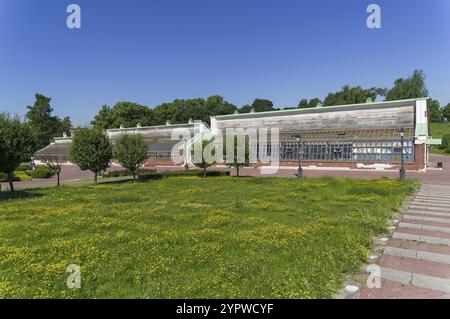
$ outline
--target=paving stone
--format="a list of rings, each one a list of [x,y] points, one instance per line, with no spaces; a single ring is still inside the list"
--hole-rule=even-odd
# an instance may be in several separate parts
[[[380,270],[380,274],[382,278],[390,280],[401,283],[407,285],[411,283],[412,279],[412,273],[388,268],[381,268]]]
[[[444,292],[446,293],[450,293],[450,279],[439,278],[437,277],[419,274],[414,273],[412,277],[412,285],[415,286],[423,288],[431,289]]]
[[[446,223],[450,224],[450,218],[447,219],[443,218],[439,218],[424,216],[409,215],[405,215],[404,218],[404,219],[422,221],[428,221],[433,222]]]
[[[412,209],[408,209],[407,212],[408,214],[413,213],[415,214],[430,215],[444,217],[450,217],[450,213],[434,212],[419,210]]]

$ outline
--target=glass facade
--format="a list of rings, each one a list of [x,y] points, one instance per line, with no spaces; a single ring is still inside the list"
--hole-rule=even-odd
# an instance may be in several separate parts
[[[279,144],[268,144],[263,146],[251,145],[257,148],[258,156],[261,148],[269,157],[276,148],[280,149],[279,150],[280,161],[297,161],[299,152],[303,161],[352,161],[363,162],[367,161],[374,162],[401,162],[401,141],[357,141],[315,142],[309,141],[300,143],[300,153],[297,147],[297,142],[282,142]],[[404,162],[414,162],[414,144],[413,140],[405,140],[403,146]]]

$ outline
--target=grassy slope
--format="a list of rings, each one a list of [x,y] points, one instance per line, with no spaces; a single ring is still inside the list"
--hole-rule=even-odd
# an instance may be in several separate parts
[[[446,122],[448,123],[431,123],[431,134],[433,138],[442,138],[443,135],[447,133],[450,134],[450,122]],[[450,155],[450,154],[443,152],[445,151],[435,146],[431,146],[431,151],[432,153],[441,154]]]
[[[17,194],[15,199],[6,199],[7,193],[0,193],[0,297],[62,297],[129,297],[133,298],[256,297],[310,298],[329,297],[343,284],[344,273],[355,272],[366,259],[372,242],[370,237],[384,232],[390,213],[399,209],[406,195],[414,191],[415,183],[392,180],[365,181],[334,178],[306,179],[236,178],[226,177],[202,179],[195,177],[161,179],[146,183],[106,185],[37,190]],[[68,264],[81,265],[82,290],[69,290],[66,286]]]

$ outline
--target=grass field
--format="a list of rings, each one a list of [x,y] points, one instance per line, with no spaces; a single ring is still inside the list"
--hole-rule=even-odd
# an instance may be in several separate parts
[[[372,244],[372,237],[386,231],[387,222],[392,212],[398,211],[405,197],[413,192],[417,183],[383,179],[371,181],[334,178],[304,179],[241,178],[223,177],[202,179],[197,177],[179,177],[134,184],[130,183],[84,187],[65,187],[21,192],[13,196],[5,192],[0,193],[0,298],[202,298],[206,297],[287,298],[330,298],[344,283],[345,274],[357,271],[362,263],[366,261]],[[81,266],[82,289],[69,290],[66,285],[67,276],[66,270],[69,263]]]
[[[450,122],[446,122],[448,123],[431,123],[431,134],[433,138],[442,138],[442,137],[445,133],[450,134]],[[442,149],[440,149],[436,146],[432,146],[430,150],[432,153],[439,154],[450,155],[449,153],[447,153]]]

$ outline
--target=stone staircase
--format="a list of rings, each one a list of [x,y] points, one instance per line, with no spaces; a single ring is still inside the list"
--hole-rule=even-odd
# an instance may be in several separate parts
[[[394,230],[392,237],[387,243],[378,264],[380,266],[381,284],[380,288],[361,287],[360,298],[450,298],[450,186],[436,185],[424,185],[409,205],[405,214]]]

